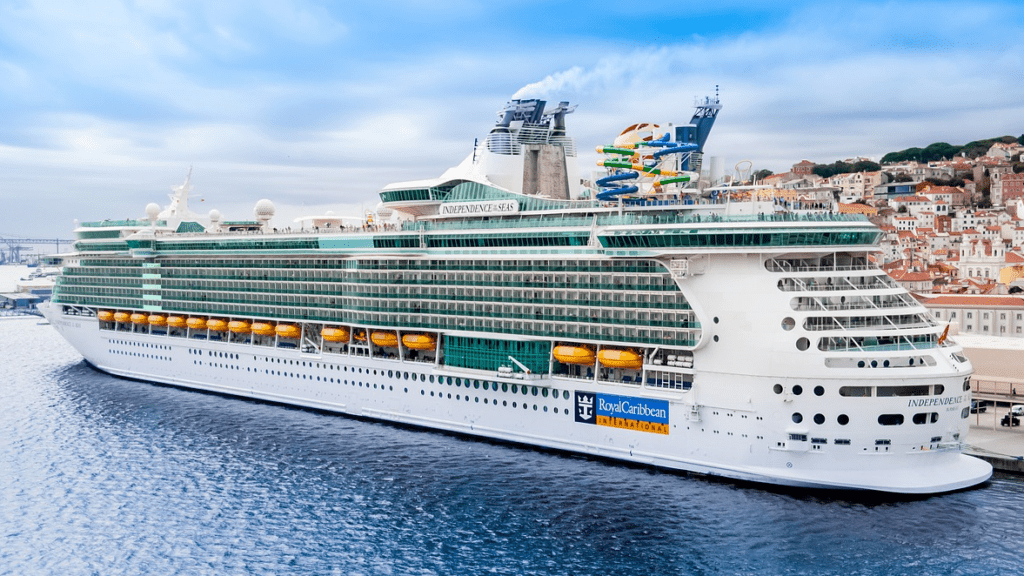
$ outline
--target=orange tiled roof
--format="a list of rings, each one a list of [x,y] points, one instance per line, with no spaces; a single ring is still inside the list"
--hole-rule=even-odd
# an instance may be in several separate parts
[[[948,295],[943,295],[924,300],[924,305],[937,306],[989,307],[995,306],[1016,307],[1024,308],[1024,298],[1013,296],[979,295],[972,296]]]
[[[878,213],[878,209],[862,204],[854,203],[850,204],[838,203],[838,212],[842,214],[857,214],[874,215]]]

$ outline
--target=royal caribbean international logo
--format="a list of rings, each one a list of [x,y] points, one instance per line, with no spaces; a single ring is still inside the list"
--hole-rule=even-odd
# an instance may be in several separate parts
[[[668,421],[669,415],[669,405],[667,401],[623,396],[575,391],[575,422],[667,435],[669,431]]]
[[[577,391],[575,393],[575,421],[588,424],[595,424],[595,412],[596,394]]]

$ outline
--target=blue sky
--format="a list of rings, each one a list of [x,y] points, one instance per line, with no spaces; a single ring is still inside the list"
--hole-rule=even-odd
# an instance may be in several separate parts
[[[376,190],[392,181],[432,177],[462,160],[493,123],[496,111],[515,93],[580,104],[568,123],[581,152],[608,141],[629,123],[688,121],[694,97],[709,94],[719,84],[724,107],[705,151],[729,166],[747,159],[757,168],[782,171],[803,158],[824,162],[859,155],[878,157],[888,151],[939,141],[962,144],[975,139],[1024,132],[1024,7],[1018,2],[792,2],[601,2],[594,6],[573,2],[331,2],[140,0],[0,1],[0,235],[70,237],[73,221],[142,216],[147,202],[166,203],[166,195],[193,165],[194,194],[205,199],[198,209],[218,208],[227,218],[247,218],[259,197],[274,200],[282,226],[296,216],[329,210],[353,214],[377,204]],[[586,173],[597,157],[580,153]]]

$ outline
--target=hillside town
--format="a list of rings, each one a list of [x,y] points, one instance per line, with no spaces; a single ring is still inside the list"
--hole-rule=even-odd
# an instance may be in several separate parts
[[[878,165],[879,170],[845,173],[826,176],[815,174],[816,163],[806,160],[796,163],[788,173],[764,175],[757,183],[792,192],[809,201],[832,196],[840,213],[863,214],[885,232],[876,264],[918,298],[940,322],[948,322],[953,330],[964,333],[997,336],[1024,337],[1024,146],[1018,141],[994,142],[985,154],[974,158],[964,155],[932,162],[902,162]],[[842,161],[851,165],[870,161],[863,158]]]

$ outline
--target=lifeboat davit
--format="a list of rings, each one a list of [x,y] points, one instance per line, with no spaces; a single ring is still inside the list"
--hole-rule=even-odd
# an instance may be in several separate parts
[[[213,331],[223,332],[228,330],[228,322],[222,319],[209,319],[207,322],[207,328]]]
[[[101,310],[97,312],[97,316],[98,320],[107,322],[114,321],[115,315],[113,311],[105,310]]]
[[[635,352],[628,350],[610,348],[602,349],[598,354],[598,360],[603,366],[611,368],[619,368],[638,369],[642,368],[643,362],[643,357]]]
[[[251,326],[249,322],[240,320],[233,320],[228,323],[228,328],[231,332],[239,334],[248,334],[251,330]]]
[[[186,326],[186,319],[181,316],[172,315],[167,317],[167,326],[173,328],[180,328]]]
[[[554,358],[560,362],[565,364],[586,365],[593,365],[595,361],[595,355],[593,349],[583,346],[563,345],[559,345],[554,348],[553,353]]]
[[[137,313],[132,313],[130,316],[130,321],[135,324],[146,324],[148,320],[147,314]]]
[[[275,334],[275,327],[273,324],[266,322],[252,322],[251,329],[252,333],[263,336],[266,336]]]
[[[396,332],[384,331],[374,331],[371,335],[371,340],[375,345],[383,347],[397,347],[398,343],[398,338]]]
[[[148,316],[148,323],[152,326],[167,326],[167,317],[163,315],[157,314],[152,314]]]
[[[402,343],[408,348],[416,350],[432,350],[436,349],[436,337],[431,334],[411,333],[413,334],[404,334],[402,337]]]
[[[189,317],[186,322],[188,328],[195,330],[201,330],[206,329],[207,325],[206,319],[201,317]]]
[[[276,334],[280,337],[293,339],[297,338],[301,335],[301,331],[298,326],[290,324],[278,324],[275,329]]]
[[[350,333],[348,329],[344,327],[326,327],[321,330],[321,334],[324,340],[331,342],[348,342],[350,335]]]
[[[114,315],[114,321],[124,323],[130,321],[130,314],[127,312],[116,312]]]
[[[365,331],[361,330],[355,334],[354,339],[357,341],[363,342],[365,343],[367,338],[366,335]]]

